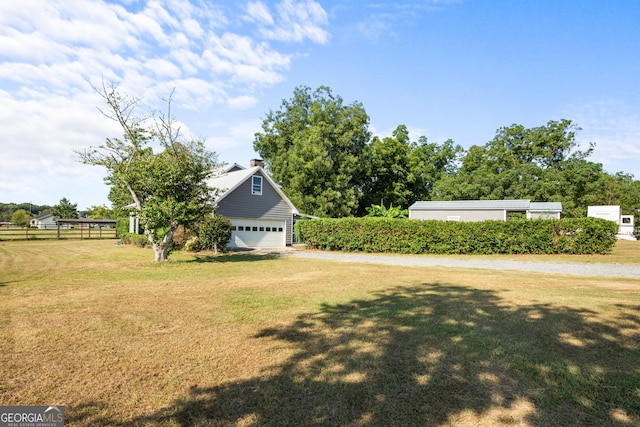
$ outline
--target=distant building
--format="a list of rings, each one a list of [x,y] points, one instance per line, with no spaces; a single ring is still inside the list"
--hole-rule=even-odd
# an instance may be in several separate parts
[[[46,214],[42,214],[35,218],[31,219],[30,224],[30,228],[45,229],[56,229],[57,225],[55,217],[52,214],[48,213]]]
[[[621,207],[617,205],[603,205],[601,206],[589,206],[587,215],[590,217],[605,219],[616,223],[619,227],[617,236],[619,239],[630,240],[636,240],[635,232],[634,215],[621,215]]]
[[[528,219],[560,219],[563,205],[559,202],[532,202],[528,200],[464,200],[462,201],[418,201],[409,207],[409,219],[434,220],[463,221],[506,220],[515,215],[522,215]]]

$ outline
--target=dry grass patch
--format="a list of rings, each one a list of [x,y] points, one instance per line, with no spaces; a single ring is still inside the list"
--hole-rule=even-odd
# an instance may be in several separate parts
[[[604,255],[594,254],[580,255],[558,254],[551,255],[537,254],[505,254],[483,255],[443,255],[429,254],[425,256],[441,258],[468,259],[473,260],[482,259],[508,261],[533,262],[573,263],[639,265],[640,263],[640,241],[636,241],[618,240],[612,253]],[[394,254],[384,253],[383,256],[416,257],[421,257],[424,255],[414,255]]]
[[[0,242],[0,325],[0,402],[5,405],[64,404],[67,426],[117,425],[225,425],[350,425],[357,426],[392,425],[640,425],[640,280],[607,279],[605,286],[597,279],[514,272],[347,264],[263,255],[238,254],[217,256],[177,253],[168,264],[152,264],[148,251],[101,242]]]

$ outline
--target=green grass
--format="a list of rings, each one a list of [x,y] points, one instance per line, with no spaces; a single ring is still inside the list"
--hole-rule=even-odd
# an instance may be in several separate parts
[[[640,425],[640,280],[587,278],[528,273],[438,268],[401,267],[340,263],[252,254],[223,255],[174,253],[169,263],[153,264],[150,250],[119,246],[107,241],[0,242],[0,405],[65,405],[66,426],[308,425],[325,426],[449,425],[612,426]],[[598,258],[599,262],[637,259],[639,246],[624,243],[608,258]]]

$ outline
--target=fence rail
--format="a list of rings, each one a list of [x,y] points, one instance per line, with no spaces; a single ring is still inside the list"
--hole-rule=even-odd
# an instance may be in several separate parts
[[[4,226],[0,228],[0,241],[7,240],[45,240],[78,239],[82,240],[87,239],[117,239],[118,237],[116,228],[110,227],[84,227],[75,226],[72,228],[46,229],[11,227]]]

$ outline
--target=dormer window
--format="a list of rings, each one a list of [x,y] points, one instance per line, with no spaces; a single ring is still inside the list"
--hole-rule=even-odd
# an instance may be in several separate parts
[[[255,195],[262,195],[262,177],[260,176],[253,176],[252,179],[252,194]]]

